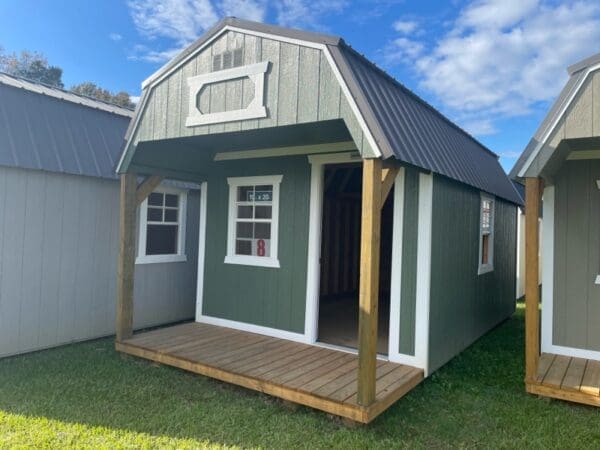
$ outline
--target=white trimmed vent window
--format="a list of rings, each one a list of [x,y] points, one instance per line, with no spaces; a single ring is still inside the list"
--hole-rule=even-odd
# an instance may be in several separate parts
[[[478,273],[481,274],[489,272],[493,270],[493,257],[494,235],[494,210],[495,202],[493,198],[483,194],[482,193],[480,203],[480,225],[479,248],[479,264]]]
[[[185,231],[187,196],[187,191],[177,189],[169,187],[160,187],[149,195],[140,208],[140,222],[137,263],[181,262],[186,261],[185,248]]]
[[[229,188],[229,212],[227,253],[225,263],[249,265],[268,267],[280,267],[278,259],[277,249],[278,245],[279,191],[282,175],[272,176],[228,178]]]

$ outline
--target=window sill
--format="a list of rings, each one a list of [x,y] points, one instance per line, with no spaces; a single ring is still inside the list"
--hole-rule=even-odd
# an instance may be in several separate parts
[[[225,257],[224,264],[231,264],[253,266],[275,268],[280,268],[279,260],[274,258],[269,258],[253,256],[229,255]]]
[[[178,262],[187,262],[187,255],[141,255],[136,258],[135,264],[140,264],[166,263]]]
[[[482,275],[493,271],[494,269],[492,265],[483,265],[479,267],[478,271],[478,275]]]

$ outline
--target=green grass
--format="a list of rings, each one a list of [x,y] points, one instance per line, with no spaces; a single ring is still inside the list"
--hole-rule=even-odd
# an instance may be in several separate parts
[[[523,318],[521,310],[514,317],[487,335],[420,385],[367,427],[350,428],[323,413],[302,407],[294,411],[285,408],[282,403],[267,396],[174,369],[115,353],[111,338],[0,360],[0,447],[37,447],[166,448],[243,447],[290,448],[294,447],[379,448],[403,447],[582,448],[600,445],[600,409],[530,396],[523,391]]]

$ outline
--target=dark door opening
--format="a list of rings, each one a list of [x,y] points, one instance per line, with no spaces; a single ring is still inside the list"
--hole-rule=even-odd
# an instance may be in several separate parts
[[[362,169],[360,164],[327,165],[324,172],[324,186],[322,224],[318,334],[319,342],[347,347],[356,349],[358,344],[359,280],[361,212]],[[393,190],[388,197],[382,211],[381,241],[379,313],[377,351],[381,354],[388,354],[391,266],[393,207]]]

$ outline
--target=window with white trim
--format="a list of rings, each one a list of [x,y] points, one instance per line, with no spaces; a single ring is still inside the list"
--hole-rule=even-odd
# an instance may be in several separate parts
[[[481,194],[480,205],[480,222],[479,245],[479,262],[478,273],[481,274],[489,272],[493,270],[493,258],[494,236],[494,212],[495,202],[493,198],[487,195]]]
[[[282,175],[272,176],[244,177],[228,178],[229,190],[229,212],[227,253],[225,263],[261,266],[268,267],[279,267],[278,254],[278,231],[279,189],[282,179]]]
[[[185,248],[185,231],[187,196],[187,191],[165,186],[161,186],[151,193],[140,207],[140,220],[137,263],[179,262],[186,261]]]

